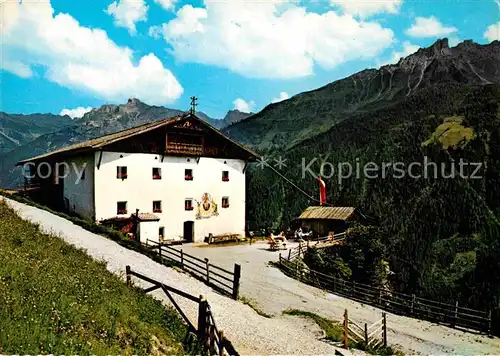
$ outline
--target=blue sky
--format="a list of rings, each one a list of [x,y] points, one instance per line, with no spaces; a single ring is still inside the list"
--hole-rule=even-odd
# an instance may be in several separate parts
[[[3,18],[2,41],[0,110],[12,113],[52,112],[57,114],[64,110],[79,117],[89,108],[108,103],[124,103],[128,97],[136,97],[147,103],[181,109],[189,108],[189,96],[199,97],[199,110],[220,119],[231,109],[259,111],[273,100],[285,99],[298,93],[316,88],[364,69],[397,62],[399,58],[431,44],[438,38],[448,37],[452,46],[466,38],[484,44],[499,38],[499,3],[493,0],[460,1],[400,0],[258,1],[235,1],[229,0],[188,2],[171,0],[61,1],[25,0],[21,2],[8,0],[0,4]]]

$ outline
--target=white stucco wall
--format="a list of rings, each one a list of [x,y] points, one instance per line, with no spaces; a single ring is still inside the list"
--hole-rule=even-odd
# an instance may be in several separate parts
[[[68,199],[69,203],[68,209],[80,215],[91,219],[95,217],[94,202],[94,154],[90,155],[77,157],[64,161],[67,165],[65,168],[64,189],[63,190],[64,198]],[[82,169],[85,170],[85,178],[81,181],[80,176]]]
[[[138,232],[141,243],[145,244],[147,240],[153,241],[155,242],[159,242],[158,234],[159,228],[160,225],[158,221],[143,221],[139,223],[139,230]]]
[[[159,226],[163,226],[165,230],[165,239],[182,239],[183,233],[183,222],[193,220],[195,240],[200,242],[210,233],[216,235],[226,233],[244,234],[245,228],[245,176],[243,172],[245,164],[244,160],[207,158],[201,157],[198,164],[195,158],[179,157],[165,157],[162,163],[160,155],[150,154],[134,154],[110,152],[104,151],[102,158],[100,168],[95,167],[95,199],[96,219],[99,220],[116,217],[116,206],[118,201],[127,201],[127,215],[134,213],[136,208],[143,212],[153,212],[153,201],[162,200],[162,213],[155,213],[160,219]],[[219,215],[203,219],[196,219],[196,201],[200,201],[202,196],[205,192],[209,193],[217,204]],[[127,166],[128,178],[123,180],[116,178],[116,166]],[[161,168],[162,180],[152,180],[152,167]],[[191,211],[185,211],[184,204],[186,198],[191,198],[195,208]],[[193,181],[185,181],[184,177],[185,169],[193,169]],[[222,196],[229,196],[230,208],[221,208]],[[229,182],[222,182],[222,173],[225,170],[229,171]],[[95,162],[99,162],[100,152],[95,152]]]

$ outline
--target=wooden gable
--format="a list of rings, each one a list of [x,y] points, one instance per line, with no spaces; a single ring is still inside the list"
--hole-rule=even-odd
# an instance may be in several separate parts
[[[170,124],[159,127],[153,130],[133,136],[106,146],[105,149],[116,152],[139,153],[150,153],[174,156],[189,156],[223,158],[233,158],[247,160],[254,160],[255,156],[250,152],[241,146],[230,140],[221,133],[207,124],[196,118],[189,116]]]

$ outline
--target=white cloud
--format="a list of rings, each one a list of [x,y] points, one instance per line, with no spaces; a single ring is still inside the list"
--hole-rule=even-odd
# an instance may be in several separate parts
[[[454,47],[458,45],[461,41],[459,37],[455,35],[451,36],[450,35],[449,41],[449,45],[450,47]]]
[[[280,92],[279,98],[273,98],[271,102],[274,103],[279,102],[285,100],[289,98],[289,95],[285,92]]]
[[[245,113],[249,113],[252,112],[253,108],[254,108],[255,104],[252,100],[248,102],[241,98],[238,98],[233,101],[234,109],[238,110]]]
[[[236,1],[213,2],[206,0],[204,8],[198,8],[188,5],[182,7],[175,18],[162,26],[163,36],[169,44],[176,59],[186,62],[193,62],[224,67],[248,77],[265,78],[295,78],[313,74],[315,63],[328,70],[350,60],[374,58],[392,43],[394,35],[392,31],[375,22],[358,21],[350,15],[339,15],[333,11],[322,14],[311,12],[293,2],[270,2]]]
[[[6,70],[23,77],[33,76],[33,70],[42,67],[46,78],[62,86],[83,90],[101,98],[123,101],[130,97],[136,97],[151,104],[162,105],[179,98],[184,90],[170,70],[166,69],[158,58],[153,54],[145,55],[135,64],[132,51],[128,48],[119,46],[109,39],[105,31],[81,26],[74,18],[67,14],[55,14],[49,2],[41,0],[22,3],[14,2],[3,3],[4,18],[12,19],[7,27],[0,27],[0,35],[3,41],[3,54],[10,64],[6,66],[4,61],[1,69]]]
[[[105,11],[105,12],[113,17],[115,22],[116,26],[123,27],[128,29],[130,34],[136,34],[136,23],[142,21],[147,21],[147,15],[148,7],[144,1],[145,0],[118,0],[111,3]]]
[[[484,37],[489,41],[500,40],[500,21],[496,23],[489,26],[488,27],[484,33]]]
[[[92,109],[92,107],[79,107],[72,109],[68,109],[66,108],[62,109],[59,115],[63,116],[66,115],[70,116],[72,119],[76,118],[80,118],[84,116],[84,114],[91,111]]]
[[[456,33],[458,30],[454,27],[445,27],[436,17],[432,16],[427,18],[421,17],[417,17],[415,22],[411,28],[407,29],[406,33],[410,36],[415,37],[436,37],[445,36]]]
[[[162,7],[167,10],[171,10],[174,9],[174,6],[176,2],[176,0],[155,0],[155,3],[159,4]]]
[[[347,14],[357,15],[361,17],[367,17],[379,13],[398,13],[403,0],[335,0],[330,0],[330,4],[334,6],[338,6]]]
[[[390,58],[386,60],[379,63],[379,66],[398,63],[400,59],[405,57],[416,52],[420,47],[420,46],[412,44],[408,41],[404,41],[403,43],[403,47],[401,51],[393,51]]]
[[[30,67],[19,61],[14,60],[14,61],[4,58],[2,58],[2,68],[22,78],[29,78],[33,76],[33,73]]]
[[[162,26],[151,26],[148,31],[149,36],[150,36],[156,39],[160,38],[162,35]]]

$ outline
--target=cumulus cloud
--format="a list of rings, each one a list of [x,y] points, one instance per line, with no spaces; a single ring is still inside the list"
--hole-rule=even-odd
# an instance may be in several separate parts
[[[271,102],[274,103],[279,102],[285,100],[289,98],[289,95],[285,92],[280,92],[280,94],[278,98],[273,98]]]
[[[145,0],[118,0],[111,3],[105,11],[108,14],[114,18],[115,25],[121,27],[127,28],[130,34],[136,34],[136,23],[142,21],[147,21],[147,15],[148,7],[144,1]]]
[[[500,40],[500,21],[496,23],[489,26],[488,27],[484,33],[484,38],[485,38],[489,41]]]
[[[176,2],[176,0],[155,0],[155,3],[159,4],[162,7],[167,10],[171,10],[173,9]]]
[[[252,112],[253,109],[255,105],[256,104],[252,101],[247,102],[247,101],[241,98],[238,98],[233,101],[234,109],[238,110],[245,113],[248,113]]]
[[[416,52],[420,47],[420,46],[412,44],[408,41],[404,41],[403,43],[403,47],[401,51],[393,51],[390,58],[378,64],[381,66],[391,64],[395,64],[399,62],[400,59],[405,57]]]
[[[63,116],[66,115],[70,116],[72,119],[79,118],[83,117],[85,113],[90,112],[92,109],[92,107],[79,107],[72,109],[68,109],[66,108],[62,109],[59,115]]]
[[[56,14],[48,1],[32,1],[27,3],[9,2],[3,4],[4,18],[9,19],[8,25],[0,28],[0,35],[3,41],[3,64],[1,69],[9,71],[21,77],[30,77],[35,69],[43,68],[45,78],[62,86],[82,90],[104,99],[121,101],[131,97],[136,97],[151,104],[162,105],[173,101],[180,97],[184,90],[170,70],[164,67],[161,61],[152,53],[144,56],[135,63],[132,51],[128,48],[119,46],[109,39],[105,31],[82,26],[70,15],[61,13]]]
[[[458,30],[454,27],[447,27],[442,24],[436,17],[432,16],[427,18],[423,17],[417,17],[413,26],[409,28],[406,32],[409,36],[416,37],[436,37],[445,36],[456,33]]]
[[[376,22],[358,21],[349,14],[339,15],[333,10],[322,14],[310,12],[293,1],[287,2],[270,1],[266,2],[240,1],[235,0],[220,2],[205,1],[205,7],[184,6],[178,10],[174,19],[162,25],[161,30],[163,36],[176,59],[186,62],[193,62],[223,67],[245,76],[257,78],[290,78],[301,77],[313,74],[315,63],[328,70],[350,60],[373,58],[378,55],[393,42],[394,33]],[[151,30],[152,34],[159,34],[157,30]]]
[[[363,1],[359,0],[355,1],[351,0],[331,0],[330,3],[331,5],[340,7],[344,12],[348,14],[357,15],[361,17],[367,17],[379,13],[392,13],[390,14],[398,13],[403,0],[367,0]]]

